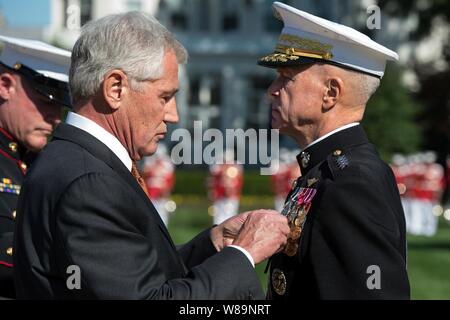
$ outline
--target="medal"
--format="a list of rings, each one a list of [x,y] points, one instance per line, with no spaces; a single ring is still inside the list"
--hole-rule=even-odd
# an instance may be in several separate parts
[[[293,239],[294,240],[300,239],[299,238],[301,234],[302,230],[302,228],[301,227],[297,227],[297,226],[292,229],[291,230],[291,234],[290,232],[289,238]]]
[[[283,252],[288,256],[291,257],[295,255],[297,253],[298,249],[298,245],[297,240],[288,239],[287,245],[285,247]]]
[[[288,236],[288,241],[283,251],[287,255],[291,257],[297,254],[299,247],[298,243],[303,230],[307,215],[310,209],[312,200],[318,190],[311,188],[300,188],[300,187],[293,191],[288,200],[283,207],[282,214],[287,217],[288,223],[290,228],[290,232]],[[313,183],[317,183],[318,179],[313,177]]]

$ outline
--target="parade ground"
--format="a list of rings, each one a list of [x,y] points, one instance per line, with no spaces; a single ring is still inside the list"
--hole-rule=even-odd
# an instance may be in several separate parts
[[[411,293],[412,299],[450,299],[450,224],[443,219],[439,220],[439,229],[437,234],[433,237],[424,237],[408,236],[408,269],[411,288]],[[193,195],[183,196],[175,194],[172,199],[177,203],[177,209],[170,217],[169,229],[170,233],[177,245],[184,243],[203,230],[212,224],[212,218],[208,213],[208,208],[211,204],[206,197],[197,196]],[[272,208],[273,202],[273,198],[269,196],[244,196],[241,200],[240,212],[259,208]],[[261,263],[257,268],[263,287],[266,288],[267,284],[267,275],[264,274],[265,263]]]

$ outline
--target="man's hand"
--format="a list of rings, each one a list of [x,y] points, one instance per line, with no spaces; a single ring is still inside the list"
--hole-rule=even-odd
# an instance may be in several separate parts
[[[226,220],[219,225],[215,226],[211,231],[211,239],[213,243],[217,250],[217,251],[221,251],[225,247],[233,243],[239,232],[247,217],[252,211],[248,211],[232,217]]]
[[[228,219],[211,230],[211,239],[218,252],[221,251],[224,247],[231,244],[239,246],[246,250],[252,257],[256,264],[261,262],[284,248],[290,229],[286,217],[273,210],[265,210],[261,209],[242,213]]]
[[[273,210],[258,210],[247,213],[247,217],[238,234],[232,244],[239,246],[246,250],[252,257],[256,265],[274,254],[282,250],[286,244],[290,230],[287,219],[286,217]]]

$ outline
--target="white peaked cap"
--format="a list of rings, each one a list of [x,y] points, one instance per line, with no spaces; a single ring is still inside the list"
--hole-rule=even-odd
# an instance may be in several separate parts
[[[398,54],[374,41],[362,33],[349,27],[321,18],[279,2],[274,2],[273,9],[276,17],[283,21],[284,25],[275,52],[262,58],[258,62],[261,66],[274,67],[291,66],[319,61],[335,64],[382,78],[388,60],[398,60]]]
[[[68,74],[70,66],[71,52],[56,47],[40,41],[16,38],[8,37],[0,35],[0,62],[11,68],[15,68],[17,64],[23,65],[50,78],[68,83]]]

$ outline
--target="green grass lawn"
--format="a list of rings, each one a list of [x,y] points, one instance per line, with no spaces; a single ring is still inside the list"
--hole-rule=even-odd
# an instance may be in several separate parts
[[[440,222],[439,233],[433,238],[408,236],[408,269],[411,286],[412,299],[450,299],[450,225],[442,220]],[[181,244],[189,240],[198,233],[208,227],[212,225],[212,219],[207,212],[210,204],[206,199],[200,198],[187,198],[175,197],[179,207],[170,219],[169,230],[176,244]],[[270,208],[272,204],[270,197],[258,198],[253,197],[243,198],[241,211],[253,209],[259,207]],[[267,286],[267,275],[264,274],[265,263],[261,263],[256,268],[264,288]]]

